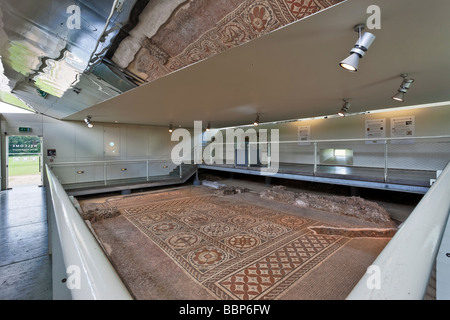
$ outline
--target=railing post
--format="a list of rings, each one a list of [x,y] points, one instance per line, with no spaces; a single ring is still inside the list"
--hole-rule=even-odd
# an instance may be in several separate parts
[[[104,162],[103,170],[104,180],[104,184],[106,187],[107,183],[107,174],[106,169],[107,171],[106,166],[106,162]]]
[[[180,162],[180,166],[178,167],[180,167],[179,171],[180,171],[179,175],[180,179],[183,177],[182,174],[182,164],[184,163]]]
[[[213,165],[213,162],[212,151],[211,149],[209,155],[210,161],[209,159],[210,163],[208,164]]]
[[[317,142],[314,142],[314,165],[313,172],[314,176],[316,175],[317,171]]]
[[[234,168],[236,168],[237,164],[237,144],[238,143],[234,144]]]
[[[149,181],[149,162],[147,159],[146,164],[146,180]]]
[[[387,140],[384,140],[384,182],[387,182],[387,157],[388,147]]]
[[[247,168],[249,168],[252,160],[251,157],[251,145],[250,140],[247,145],[246,143],[246,150],[247,164]]]

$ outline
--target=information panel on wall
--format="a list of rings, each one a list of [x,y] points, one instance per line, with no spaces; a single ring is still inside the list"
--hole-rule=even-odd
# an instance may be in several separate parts
[[[366,120],[365,123],[365,132],[366,144],[383,144],[385,140],[379,140],[386,137],[386,119],[374,119],[372,120]],[[372,139],[374,140],[369,140]]]
[[[415,133],[415,116],[406,116],[404,117],[391,118],[391,138],[401,138],[414,137]],[[396,144],[407,144],[414,143],[414,139],[402,139],[400,140],[391,140],[391,143]]]
[[[310,137],[310,126],[299,126],[298,129],[298,145],[310,145],[310,141],[309,143]]]

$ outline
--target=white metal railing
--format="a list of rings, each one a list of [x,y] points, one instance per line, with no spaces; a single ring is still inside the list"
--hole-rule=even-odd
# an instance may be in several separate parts
[[[424,297],[435,262],[443,234],[447,223],[450,209],[450,164],[449,162],[444,170],[407,219],[401,226],[398,231],[379,255],[365,274],[346,299],[351,300],[374,300],[378,299],[395,300],[420,300]],[[439,276],[436,280],[439,286]]]
[[[226,156],[234,157],[231,162],[224,158],[222,163],[218,163],[212,154],[207,150],[212,150],[209,145],[203,146],[202,154],[205,164],[233,164],[234,159],[234,166],[250,166],[257,163],[263,172],[266,168],[277,166],[301,165],[289,169],[293,172],[297,171],[314,175],[319,173],[320,166],[328,165],[377,169],[374,173],[380,181],[388,182],[388,178],[399,169],[436,172],[442,170],[450,159],[450,135],[440,135],[438,136],[430,136],[383,138],[375,138],[367,139],[363,138],[347,139],[310,140],[298,141],[254,141],[234,143],[224,142],[221,152]],[[351,157],[335,157],[330,163],[321,158],[322,152],[327,149],[348,149],[352,152],[351,163],[344,162]],[[244,153],[245,161],[238,163],[237,150],[239,150],[242,159]]]
[[[389,177],[393,177],[394,169],[425,170],[437,172],[442,169],[450,158],[450,135],[442,135],[440,136],[430,136],[399,138],[349,139],[314,140],[300,141],[261,141],[248,143],[249,148],[246,152],[246,163],[248,167],[258,161],[259,167],[262,173],[277,170],[279,166],[300,165],[289,169],[293,171],[298,170],[300,174],[320,175],[321,166],[328,164],[322,161],[320,151],[329,148],[347,148],[352,150],[354,163],[343,165],[347,167],[378,169],[372,173],[379,182],[388,182]],[[168,175],[176,166],[174,159],[132,159],[128,160],[104,160],[61,162],[54,162],[49,164],[61,183],[66,184],[85,182],[93,182],[107,184],[121,179],[138,178],[149,181],[152,176],[161,175]],[[245,143],[239,144],[222,142],[224,160],[222,164],[229,164],[227,157],[230,157],[230,147],[235,166],[243,166],[237,163],[238,157],[243,155],[242,147]],[[191,155],[196,155],[199,147],[201,158],[205,164],[215,164],[211,153],[206,152],[207,145],[195,147],[191,151]],[[180,165],[178,174],[182,177],[183,169]],[[255,144],[259,146],[254,150],[250,150]],[[198,159],[193,158],[195,164],[199,164]],[[341,166],[340,162],[330,164]],[[183,163],[189,163],[183,158]],[[432,181],[427,181],[429,186]]]
[[[75,281],[69,289],[72,299],[77,300],[130,300],[132,297],[113,267],[96,239],[73,205],[71,201],[61,185],[50,169],[46,164],[46,169],[48,185],[48,191],[50,195],[52,213],[55,217],[49,220],[55,221],[55,225],[51,225],[52,232],[56,232],[59,239],[63,258],[64,270],[68,270],[75,272],[70,276],[73,276]],[[57,257],[53,257],[53,264],[58,263]],[[61,279],[52,279],[55,281],[61,281]],[[69,277],[68,272],[65,276]]]
[[[168,175],[176,166],[171,159],[128,159],[126,160],[103,160],[83,161],[61,162],[54,162],[49,165],[63,184],[66,183],[75,183],[79,182],[77,178],[73,178],[74,176],[81,175],[80,176],[88,174],[88,178],[84,182],[93,182],[97,181],[102,182],[106,186],[109,181],[115,180],[135,178],[141,178],[147,181],[150,181],[151,176],[155,176]],[[151,167],[157,165],[161,166],[155,174],[150,172]],[[64,172],[65,168],[69,168],[69,176],[72,175],[72,180],[67,178],[67,172]],[[179,169],[179,175],[182,179],[182,169],[180,164]],[[84,172],[91,167],[92,172]]]

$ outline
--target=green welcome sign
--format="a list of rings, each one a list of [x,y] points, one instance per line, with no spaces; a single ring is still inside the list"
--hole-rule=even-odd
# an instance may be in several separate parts
[[[41,145],[39,137],[29,136],[10,136],[9,139],[9,153],[11,154],[30,153],[40,153],[41,151]]]

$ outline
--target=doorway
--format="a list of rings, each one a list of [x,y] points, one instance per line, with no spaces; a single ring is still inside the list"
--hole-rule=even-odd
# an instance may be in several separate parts
[[[260,144],[256,142],[257,143],[251,143],[250,138],[246,135],[243,147],[242,144],[240,149],[237,143],[235,145],[235,166],[243,166],[247,167],[254,166],[261,166],[260,157]],[[256,136],[258,142],[259,137],[257,132]]]
[[[7,143],[8,147],[7,160],[7,166],[8,188],[31,185],[38,186],[42,185],[42,138],[38,136],[30,136],[20,135],[18,136],[8,136]]]

